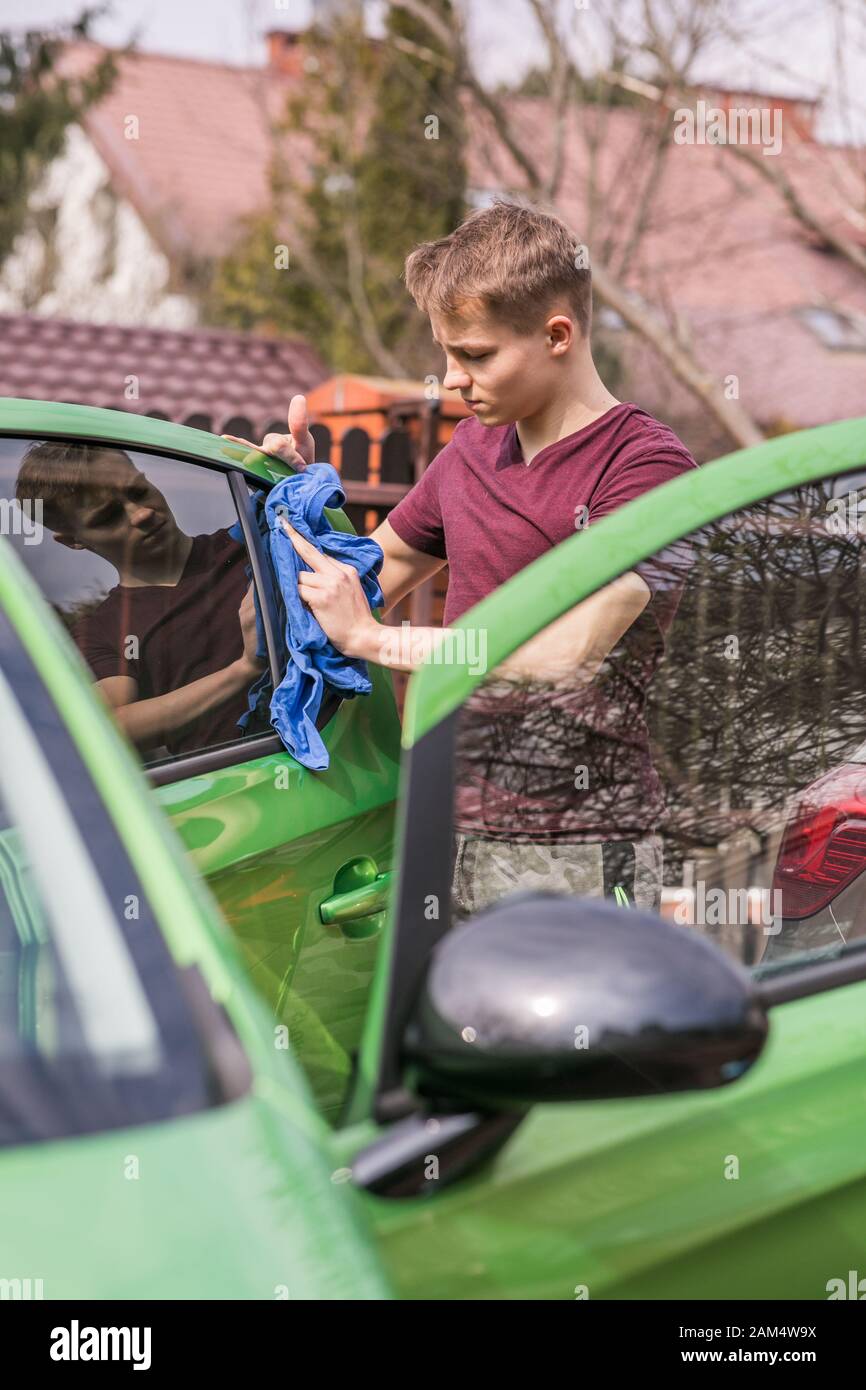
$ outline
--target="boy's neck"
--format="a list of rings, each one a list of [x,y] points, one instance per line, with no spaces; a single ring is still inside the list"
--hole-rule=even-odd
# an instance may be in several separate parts
[[[529,464],[542,449],[580,430],[602,416],[620,402],[604,385],[592,361],[589,357],[563,384],[562,388],[533,416],[516,422],[517,437],[525,463]]]

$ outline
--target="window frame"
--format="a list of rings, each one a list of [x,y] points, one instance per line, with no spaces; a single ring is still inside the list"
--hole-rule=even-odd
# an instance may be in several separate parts
[[[272,683],[275,690],[282,678],[277,655],[277,612],[266,596],[267,587],[262,584],[263,567],[267,562],[264,541],[255,523],[249,487],[268,493],[277,483],[277,478],[265,479],[231,462],[212,459],[176,446],[142,442],[120,431],[103,437],[85,432],[78,434],[66,430],[38,429],[31,425],[12,428],[0,423],[0,437],[20,440],[27,443],[50,439],[84,447],[118,448],[153,456],[168,462],[188,463],[223,475],[241,527],[262,619]],[[276,732],[259,734],[163,760],[153,765],[142,764],[142,769],[152,786],[161,787],[279,754],[290,756]],[[315,726],[321,731],[330,723],[342,703],[342,698],[336,691],[326,691]],[[293,476],[288,468],[285,476]]]

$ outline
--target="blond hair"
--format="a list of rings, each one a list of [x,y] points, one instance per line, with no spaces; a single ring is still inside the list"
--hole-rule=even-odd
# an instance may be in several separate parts
[[[588,335],[591,321],[591,276],[584,249],[560,218],[528,206],[497,200],[490,206],[469,215],[450,235],[420,245],[406,258],[405,273],[407,288],[421,311],[449,316],[459,314],[468,303],[478,300],[491,315],[520,334],[537,329],[557,300],[564,300],[572,310],[581,334]]]

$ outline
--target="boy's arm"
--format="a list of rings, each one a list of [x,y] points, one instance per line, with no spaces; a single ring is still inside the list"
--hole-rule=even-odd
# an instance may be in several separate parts
[[[587,685],[593,680],[604,660],[640,615],[651,597],[650,589],[638,574],[629,572],[580,603],[518,649],[495,668],[497,675],[526,680]],[[351,654],[393,669],[412,672],[427,660],[436,646],[455,630],[412,626],[401,629],[375,624],[373,628],[365,626],[349,639]]]
[[[301,559],[311,567],[298,575],[298,591],[335,647],[349,657],[362,658],[393,669],[413,672],[452,630],[421,627],[393,628],[378,623],[373,617],[355,569],[320,552],[282,518],[283,525]],[[498,670],[539,679],[555,679],[572,675],[590,681],[603,660],[647,605],[651,596],[649,587],[640,576],[631,571],[582,602],[509,658]]]
[[[301,535],[282,516],[281,523],[300,558],[311,567],[298,573],[298,593],[335,647],[347,657],[369,660],[392,669],[414,671],[447,633],[447,629],[416,627],[396,628],[379,623],[373,616],[355,568],[321,552]],[[387,577],[386,606],[390,606],[445,562],[407,547],[390,528],[395,544]],[[377,540],[387,522],[376,533]]]
[[[377,542],[383,550],[384,558],[379,578],[384,597],[382,612],[386,614],[404,597],[445,566],[447,560],[413,548],[401,539],[386,518],[371,534],[371,538]]]
[[[107,701],[117,722],[132,742],[145,748],[163,743],[167,734],[178,731],[194,720],[218,707],[247,688],[261,672],[261,666],[248,664],[244,657],[225,667],[202,677],[178,689],[143,700],[138,699],[138,683],[130,677],[107,677],[97,682],[97,688]]]
[[[175,732],[244,691],[255,681],[264,668],[256,657],[257,640],[253,591],[250,585],[239,609],[239,617],[243,642],[243,655],[226,666],[174,690],[143,700],[139,700],[139,682],[131,676],[110,676],[97,680],[96,687],[111,708],[117,722],[132,742],[144,748],[164,743],[166,735]]]
[[[588,683],[593,680],[601,664],[644,610],[651,598],[650,588],[638,573],[629,571],[582,601],[515,651],[497,668],[497,672],[521,678]]]

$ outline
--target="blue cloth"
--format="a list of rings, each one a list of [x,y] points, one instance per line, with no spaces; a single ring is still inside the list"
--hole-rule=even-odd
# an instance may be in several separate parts
[[[334,529],[324,514],[326,508],[341,508],[346,498],[337,472],[330,464],[314,463],[298,474],[280,482],[269,493],[264,510],[271,558],[285,613],[285,643],[290,657],[284,677],[270,701],[271,722],[288,751],[304,766],[319,771],[329,766],[329,753],[315,725],[326,684],[346,698],[369,694],[372,688],[365,661],[347,658],[333,646],[316,619],[299,597],[297,587],[298,573],[310,569],[297,554],[279,519],[283,514],[297,531],[325,554],[355,567],[371,609],[381,606],[384,598],[377,577],[384,559],[381,547],[371,539]]]

